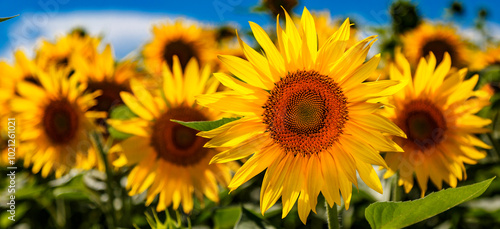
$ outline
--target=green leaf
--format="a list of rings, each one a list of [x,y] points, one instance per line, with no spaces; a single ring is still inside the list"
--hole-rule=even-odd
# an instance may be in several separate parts
[[[242,211],[240,206],[230,206],[232,207],[228,207],[217,209],[213,217],[214,223],[214,228],[217,229],[225,229],[234,228],[235,224],[239,221],[240,217],[241,217]]]
[[[124,120],[133,118],[138,116],[133,113],[126,105],[119,105],[112,109],[110,113],[110,118],[113,119]]]
[[[20,220],[30,208],[29,204],[27,203],[18,203],[13,212],[15,215],[13,218],[9,219],[9,217],[13,217],[9,211],[11,209],[7,209],[0,214],[0,228],[9,228],[14,225],[15,222]],[[16,220],[14,221],[10,220],[12,219]]]
[[[126,105],[119,105],[112,109],[110,113],[110,118],[112,119],[125,120],[137,117]],[[132,136],[131,134],[121,132],[110,126],[108,128],[109,135],[110,134],[114,139],[123,140]]]
[[[20,14],[16,15],[10,17],[0,18],[0,22],[2,22],[13,18],[19,16],[19,15]]]
[[[237,229],[253,229],[257,228],[264,229],[270,229],[275,228],[268,223],[268,222],[263,219],[257,214],[249,210],[244,207],[241,207],[242,211],[241,212],[241,217],[239,221],[237,223],[234,228]]]
[[[495,177],[478,183],[457,188],[452,188],[429,194],[429,195],[421,199],[412,201],[398,202],[380,202],[372,204],[365,209],[365,216],[372,228],[402,228],[426,219],[443,212],[466,201],[473,199],[481,195],[489,186]]]
[[[234,117],[232,118],[223,118],[218,120],[212,121],[196,121],[186,122],[178,120],[171,119],[171,121],[175,122],[190,128],[200,131],[207,131],[215,129],[221,126],[230,122],[235,121],[243,117]]]
[[[90,191],[85,185],[83,179],[83,174],[78,174],[78,175],[74,177],[67,183],[61,186],[58,186],[54,188],[53,193],[54,197],[59,199],[72,200],[88,200],[90,195],[91,195]]]

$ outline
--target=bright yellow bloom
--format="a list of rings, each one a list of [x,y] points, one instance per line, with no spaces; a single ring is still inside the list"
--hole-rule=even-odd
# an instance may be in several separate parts
[[[412,189],[414,182],[413,174],[415,174],[423,196],[427,188],[427,182],[429,178],[438,189],[442,189],[442,180],[452,187],[456,187],[458,181],[466,178],[464,163],[473,165],[487,154],[475,147],[491,148],[474,135],[489,131],[484,127],[492,121],[473,115],[488,104],[489,95],[484,91],[473,91],[478,79],[476,75],[464,81],[468,69],[462,69],[449,75],[451,64],[450,54],[445,53],[442,62],[436,67],[437,61],[432,53],[427,60],[422,58],[412,79],[410,65],[401,53],[396,53],[396,65],[391,67],[391,80],[406,80],[411,81],[404,89],[396,94],[389,101],[395,106],[384,109],[386,116],[396,123],[407,135],[408,139],[396,138],[396,142],[403,147],[404,152],[389,152],[384,156],[389,168],[384,177],[387,178],[399,171],[399,185],[403,185],[406,193]]]
[[[62,37],[58,37],[54,43],[44,40],[43,40],[40,48],[36,50],[36,54],[35,61],[38,67],[45,71],[49,71],[53,67],[60,69],[67,68],[73,68],[74,61],[73,58],[74,55],[80,55],[88,59],[94,55],[100,42],[100,38],[93,37],[79,33],[70,33]]]
[[[161,75],[163,66],[166,63],[172,70],[173,56],[178,56],[183,70],[185,69],[188,62],[191,58],[195,58],[199,64],[203,66],[210,62],[214,59],[213,54],[214,48],[217,44],[215,40],[215,35],[214,31],[204,29],[195,24],[189,25],[185,22],[179,20],[174,23],[167,23],[153,26],[153,39],[150,43],[146,44],[142,52],[145,66],[154,74]]]
[[[18,82],[22,80],[39,85],[41,85],[36,76],[37,68],[33,61],[27,58],[25,54],[19,50],[14,53],[14,64],[11,65],[4,61],[0,62],[0,86],[0,131],[1,135],[0,144],[0,164],[5,164],[8,158],[7,145],[8,147],[7,137],[7,118],[16,118],[11,112],[11,109],[9,103],[11,98],[13,98],[16,92],[16,88],[15,87]],[[18,150],[16,152],[16,159],[21,159],[23,156],[23,151]]]
[[[107,112],[113,107],[117,105],[123,104],[120,95],[120,91],[130,91],[129,82],[131,78],[137,77],[142,75],[136,71],[137,66],[136,62],[126,61],[115,63],[110,45],[107,45],[104,51],[99,54],[96,50],[95,55],[88,59],[81,55],[75,55],[74,58],[75,61],[74,66],[75,71],[79,72],[83,82],[88,83],[88,90],[92,92],[100,90],[102,93],[97,98],[97,105],[90,110],[104,111]]]
[[[223,73],[213,74],[223,84],[233,90],[199,96],[197,100],[199,104],[243,117],[211,131],[201,132],[200,136],[210,138],[205,147],[229,147],[229,149],[215,156],[210,163],[222,163],[250,157],[237,172],[229,185],[230,190],[234,190],[256,175],[267,169],[261,189],[261,212],[265,212],[281,197],[283,205],[283,218],[287,215],[297,200],[300,219],[305,223],[310,210],[315,211],[318,196],[321,191],[329,204],[341,204],[339,190],[348,209],[352,194],[352,184],[357,185],[356,170],[368,186],[381,193],[383,188],[371,164],[386,166],[378,151],[397,151],[402,150],[386,134],[406,136],[399,128],[387,119],[374,113],[382,105],[378,102],[402,87],[402,83],[398,81],[381,81],[369,83],[362,83],[377,66],[380,56],[376,55],[365,63],[366,56],[376,37],[368,37],[346,51],[350,33],[350,24],[348,18],[323,46],[318,47],[317,35],[313,18],[305,7],[299,29],[286,13],[286,31],[277,23],[278,49],[259,25],[250,21],[250,26],[257,41],[263,49],[265,56],[240,41],[247,60],[231,56],[220,55],[220,59],[237,79]]]
[[[18,121],[18,136],[25,154],[25,166],[31,165],[34,173],[41,171],[42,176],[46,177],[51,171],[55,171],[55,176],[59,177],[66,173],[72,168],[85,169],[90,169],[99,165],[98,156],[93,148],[93,145],[89,136],[91,131],[97,131],[94,122],[95,118],[104,118],[101,113],[86,111],[95,104],[95,97],[99,95],[99,91],[88,95],[83,93],[86,89],[86,85],[77,81],[78,77],[74,75],[68,79],[68,71],[57,71],[53,69],[48,73],[38,71],[37,75],[42,87],[22,81],[17,84],[17,92],[21,95],[10,100],[12,111],[16,113]]]
[[[423,23],[413,30],[407,33],[403,37],[403,50],[405,55],[412,66],[416,66],[418,63],[421,57],[427,57],[431,51],[433,52],[438,63],[442,62],[445,52],[449,53],[453,67],[460,68],[465,67],[469,62],[468,58],[469,52],[464,41],[457,33],[453,27],[445,25],[434,25],[427,23]]]
[[[475,71],[479,71],[486,67],[496,65],[496,66],[500,66],[500,46],[496,46],[498,47],[489,47],[485,52],[481,51],[477,51],[475,54],[472,62],[470,68]]]
[[[146,205],[150,205],[157,195],[159,197],[157,211],[162,211],[172,204],[175,210],[182,204],[183,212],[190,213],[193,207],[193,194],[202,202],[204,196],[213,201],[218,201],[218,190],[217,183],[227,185],[231,177],[230,168],[226,165],[209,165],[209,160],[218,152],[212,149],[202,148],[207,140],[196,136],[196,131],[171,121],[171,119],[186,121],[204,121],[216,119],[218,115],[195,104],[194,97],[202,93],[214,93],[219,84],[216,80],[208,79],[211,73],[210,68],[206,66],[200,73],[198,64],[194,58],[187,64],[184,74],[179,59],[174,55],[172,72],[165,67],[163,73],[163,86],[159,96],[153,96],[141,85],[134,80],[130,83],[133,94],[122,91],[121,96],[124,102],[138,117],[128,120],[108,120],[108,124],[120,131],[134,135],[120,143],[113,151],[121,151],[119,158],[112,163],[118,167],[135,165],[128,177],[127,187],[131,196],[147,190],[147,196]]]

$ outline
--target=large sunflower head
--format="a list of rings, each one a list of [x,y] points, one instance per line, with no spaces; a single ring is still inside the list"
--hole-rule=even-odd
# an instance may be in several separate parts
[[[49,69],[54,67],[58,69],[73,68],[73,62],[72,57],[75,55],[81,55],[88,59],[95,55],[95,52],[100,42],[100,38],[93,37],[83,33],[73,32],[58,38],[53,42],[42,40],[42,44],[36,51],[35,61],[38,67],[47,72]]]
[[[416,66],[422,57],[427,57],[431,51],[433,52],[438,64],[443,60],[445,53],[449,53],[453,67],[460,68],[465,67],[469,61],[467,57],[468,55],[468,51],[467,46],[463,39],[459,36],[453,27],[445,25],[434,25],[427,23],[423,23],[415,29],[406,33],[403,37],[403,48],[405,55],[412,66]]]
[[[266,169],[261,191],[261,212],[265,213],[281,196],[284,218],[298,199],[298,215],[304,223],[311,210],[315,211],[318,196],[321,191],[331,206],[335,203],[341,205],[341,194],[347,209],[351,200],[353,183],[357,186],[356,171],[369,187],[382,193],[382,186],[371,164],[386,166],[378,151],[397,151],[402,150],[385,135],[391,134],[405,137],[404,133],[394,124],[387,119],[374,113],[382,105],[378,102],[401,87],[401,82],[388,80],[369,83],[362,83],[376,68],[380,58],[378,54],[365,63],[366,56],[376,37],[368,37],[345,51],[350,35],[350,23],[348,18],[342,25],[323,45],[318,47],[316,28],[312,15],[304,8],[299,28],[286,13],[286,29],[282,29],[277,19],[277,48],[259,25],[250,21],[250,26],[257,41],[263,49],[264,55],[240,41],[247,60],[232,56],[218,56],[236,78],[223,73],[216,73],[215,77],[232,90],[199,96],[197,102],[207,107],[241,116],[242,118],[210,131],[200,132],[200,136],[211,138],[205,145],[210,148],[221,147],[231,148],[213,157],[212,162],[227,162],[251,156],[236,173],[228,187],[233,190]]]
[[[183,71],[186,67],[188,62],[191,58],[195,58],[200,65],[204,65],[210,62],[212,58],[212,49],[216,46],[215,35],[213,31],[204,29],[196,25],[179,20],[174,23],[166,23],[153,26],[153,39],[149,43],[145,45],[142,53],[144,57],[144,61],[147,68],[154,74],[161,75],[163,66],[166,63],[171,70],[173,66],[173,57],[178,56]]]
[[[121,152],[119,157],[113,164],[118,167],[135,165],[128,177],[127,187],[131,196],[147,190],[147,205],[151,204],[155,197],[159,195],[157,211],[163,211],[171,204],[175,210],[181,205],[184,212],[189,213],[193,207],[193,194],[202,202],[204,196],[213,201],[218,201],[218,191],[217,182],[226,186],[230,179],[230,168],[226,165],[209,165],[210,159],[216,154],[215,150],[202,147],[207,141],[203,138],[196,136],[196,131],[171,121],[172,119],[184,121],[206,121],[215,119],[218,115],[200,107],[194,103],[194,96],[204,93],[214,93],[219,83],[209,78],[210,70],[207,66],[200,72],[196,59],[191,59],[186,66],[183,74],[180,60],[174,55],[172,71],[165,67],[163,71],[163,86],[158,96],[153,96],[141,85],[133,80],[131,84],[133,94],[126,92],[120,93],[125,104],[139,117],[128,120],[107,120],[110,125],[120,131],[134,135],[119,144],[113,151]]]
[[[80,83],[75,75],[68,78],[68,71],[56,71],[52,69],[49,73],[39,72],[38,77],[41,83],[40,87],[31,83],[22,81],[18,83],[17,88],[19,95],[11,100],[12,109],[18,119],[18,135],[25,152],[25,166],[31,165],[34,173],[41,172],[44,177],[55,170],[55,176],[59,177],[73,168],[90,169],[99,165],[97,156],[89,137],[91,132],[96,130],[94,119],[104,117],[101,113],[88,111],[89,108],[95,105],[95,98],[100,92],[85,94],[86,84]]]
[[[464,80],[467,70],[463,69],[450,75],[451,59],[450,55],[445,53],[442,61],[438,66],[435,56],[431,53],[428,59],[421,59],[413,77],[411,72],[410,65],[401,53],[397,53],[395,66],[391,66],[391,79],[396,80],[406,79],[410,82],[404,89],[396,94],[390,99],[393,106],[383,109],[386,116],[397,124],[408,135],[407,139],[395,138],[396,142],[403,147],[404,152],[389,152],[384,156],[389,168],[385,175],[386,178],[399,171],[399,185],[404,185],[406,193],[412,189],[414,182],[413,174],[415,174],[423,196],[427,188],[427,181],[430,179],[438,189],[442,188],[443,180],[452,187],[457,186],[457,180],[462,180],[466,178],[464,163],[473,164],[486,156],[485,152],[476,148],[491,148],[474,135],[488,131],[485,127],[491,120],[480,118],[474,114],[488,104],[489,95],[483,91],[473,91],[478,79],[477,74],[468,80]]]

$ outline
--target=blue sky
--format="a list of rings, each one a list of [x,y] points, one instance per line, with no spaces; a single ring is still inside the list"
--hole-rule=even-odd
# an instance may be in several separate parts
[[[29,53],[40,36],[52,38],[56,35],[64,32],[75,26],[85,26],[92,35],[100,34],[105,36],[105,41],[111,43],[115,48],[115,52],[118,57],[122,57],[134,50],[150,38],[149,30],[153,23],[178,16],[183,16],[213,25],[229,23],[236,24],[243,28],[249,27],[247,21],[253,21],[259,24],[275,24],[269,15],[261,13],[252,13],[251,8],[258,4],[259,0],[192,0],[188,1],[170,0],[156,1],[146,0],[136,1],[114,0],[101,1],[93,0],[82,1],[70,0],[23,0],[19,1],[1,1],[0,16],[11,16],[17,14],[21,16],[0,24],[0,58],[9,58],[11,52],[18,47],[24,47]],[[300,6],[295,9],[297,13],[301,12],[304,6],[313,11],[329,10],[333,17],[341,17],[350,16],[362,24],[373,25],[383,25],[389,22],[388,7],[393,0],[374,1],[370,0],[350,0],[346,1],[334,0],[324,1],[316,0],[300,1]],[[476,0],[472,1],[463,1],[466,10],[465,15],[459,22],[460,26],[466,28],[471,27],[477,14],[479,8],[488,8],[490,15],[489,22],[500,32],[500,3],[496,0]],[[413,0],[418,6],[420,11],[426,18],[435,19],[441,18],[445,14],[444,8],[448,7],[452,0],[427,0],[417,1]]]

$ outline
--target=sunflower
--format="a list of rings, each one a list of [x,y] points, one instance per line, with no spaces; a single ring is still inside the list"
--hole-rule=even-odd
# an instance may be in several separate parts
[[[0,61],[0,75],[5,77],[0,77],[0,131],[1,137],[0,148],[1,154],[0,164],[5,164],[8,157],[7,146],[8,146],[7,141],[7,118],[14,118],[9,104],[10,99],[17,93],[15,86],[19,81],[23,81],[32,83],[37,85],[41,85],[36,75],[37,68],[34,62],[26,57],[23,51],[18,50],[14,54],[14,64],[12,65],[4,61]],[[19,159],[23,157],[22,151],[18,151],[15,158]]]
[[[273,17],[275,17],[281,15],[280,18],[285,19],[282,17],[284,10],[288,12],[292,12],[292,9],[296,7],[298,4],[298,0],[261,0],[260,4],[257,9],[264,10],[268,11],[271,15]]]
[[[253,177],[266,169],[260,195],[261,212],[265,213],[281,196],[283,207],[283,218],[287,215],[297,200],[300,219],[305,223],[310,210],[315,211],[318,196],[321,191],[330,205],[341,204],[339,189],[347,209],[351,200],[353,183],[357,186],[356,171],[369,187],[381,193],[383,188],[371,164],[386,166],[378,151],[397,151],[402,150],[384,134],[405,136],[401,130],[387,119],[374,113],[381,105],[379,101],[402,87],[399,81],[381,81],[369,83],[362,83],[377,66],[380,56],[376,55],[364,64],[369,49],[375,40],[374,36],[364,39],[345,52],[350,33],[350,23],[348,18],[318,51],[314,19],[305,7],[299,29],[286,12],[286,30],[282,30],[278,18],[277,29],[279,50],[260,26],[250,21],[251,29],[257,41],[263,49],[265,57],[240,40],[242,48],[248,61],[236,57],[223,55],[218,57],[238,79],[222,73],[214,74],[223,84],[233,90],[199,96],[197,100],[199,104],[243,117],[213,130],[198,133],[199,135],[210,139],[205,147],[227,147],[231,148],[213,157],[210,163],[221,163],[251,157],[237,172],[229,185],[229,190],[234,190]]]
[[[90,60],[86,60],[84,56],[78,55],[74,57],[75,61],[75,71],[79,72],[82,77],[82,81],[88,84],[87,91],[94,92],[99,90],[103,93],[96,98],[97,103],[91,110],[103,111],[107,112],[117,105],[124,104],[120,96],[120,92],[125,91],[130,91],[129,80],[135,77],[139,78],[142,74],[136,71],[137,67],[136,62],[130,61],[124,61],[117,63],[115,63],[110,45],[107,45],[102,53],[95,52],[96,54]]]
[[[14,84],[15,80],[9,77],[1,77],[0,80],[0,158],[0,165],[5,165],[8,160],[8,125],[7,127],[8,119],[14,116],[10,116],[11,112],[10,111],[9,100],[13,97],[15,92],[14,88]],[[10,75],[16,71],[11,66],[5,62],[0,62],[0,75],[5,76],[10,76],[15,77],[15,75]],[[21,155],[17,154],[15,155],[18,157]]]
[[[396,66],[391,67],[390,79],[397,80],[405,79],[410,82],[404,89],[390,98],[390,103],[394,105],[383,110],[386,116],[398,125],[407,135],[408,139],[396,138],[396,142],[403,147],[404,152],[389,152],[384,156],[389,167],[384,177],[388,178],[399,170],[399,185],[404,185],[404,189],[408,193],[414,185],[413,174],[415,174],[423,197],[427,188],[427,182],[429,178],[438,189],[442,188],[443,180],[452,187],[456,187],[458,180],[466,179],[464,163],[473,164],[485,157],[486,153],[476,147],[487,149],[491,148],[473,134],[488,132],[484,126],[491,124],[490,120],[473,115],[488,104],[489,96],[485,91],[473,91],[478,79],[476,75],[467,80],[463,80],[468,70],[462,69],[450,75],[451,59],[449,54],[445,52],[442,62],[436,67],[436,57],[431,53],[427,60],[423,58],[420,61],[413,79],[409,63],[401,53],[396,53]]]
[[[73,68],[73,62],[72,57],[75,55],[81,55],[88,59],[95,55],[96,48],[100,43],[100,38],[92,37],[85,33],[73,32],[61,37],[58,37],[54,43],[50,42],[46,40],[42,40],[42,44],[36,51],[35,62],[40,69],[47,71],[54,66],[59,69],[69,68]]]
[[[181,20],[178,20],[174,23],[167,23],[153,26],[153,40],[144,46],[142,53],[144,57],[144,64],[153,74],[162,75],[162,68],[165,63],[172,69],[173,65],[173,57],[178,56],[183,70],[185,69],[188,62],[191,58],[195,58],[200,65],[204,65],[213,61],[212,52],[217,43],[215,40],[216,35],[213,31],[202,28],[195,24],[189,25],[185,22]]]
[[[500,46],[496,47],[489,47],[485,52],[481,51],[477,51],[474,55],[474,58],[471,64],[470,68],[475,71],[479,71],[489,66],[500,66]]]
[[[78,82],[76,74],[68,78],[68,71],[57,71],[53,68],[49,73],[41,72],[37,74],[40,81],[41,87],[28,82],[20,81],[17,86],[17,90],[20,96],[11,99],[11,107],[18,120],[18,135],[25,153],[25,166],[33,165],[32,170],[35,174],[39,172],[45,177],[54,170],[57,178],[68,172],[71,168],[90,169],[98,165],[98,159],[89,137],[90,132],[96,130],[94,119],[103,117],[102,113],[86,111],[95,104],[95,99],[100,93],[83,94],[87,85]]]
[[[226,165],[209,165],[210,159],[216,154],[216,150],[204,148],[206,140],[196,136],[196,131],[170,120],[174,119],[184,121],[205,121],[217,118],[217,114],[202,108],[194,103],[194,96],[203,93],[211,93],[215,91],[219,83],[215,80],[209,80],[210,68],[206,67],[200,72],[195,57],[189,61],[183,74],[180,60],[174,55],[172,72],[165,67],[163,73],[164,83],[161,92],[162,96],[153,96],[141,85],[132,80],[131,86],[133,94],[126,92],[120,93],[125,104],[139,117],[128,120],[108,120],[108,124],[120,131],[134,135],[119,144],[113,151],[122,151],[118,159],[113,162],[114,166],[121,167],[135,165],[130,174],[126,185],[130,195],[135,195],[148,189],[146,205],[150,205],[156,196],[159,196],[157,211],[162,211],[172,204],[175,210],[182,204],[183,211],[189,213],[193,207],[193,194],[202,202],[204,196],[213,201],[218,202],[218,182],[226,186],[230,179],[230,168]]]
[[[404,53],[411,65],[416,66],[421,58],[428,56],[430,52],[433,52],[438,63],[442,62],[445,52],[449,53],[453,67],[460,68],[465,67],[468,63],[468,50],[466,44],[453,27],[445,25],[434,25],[427,23],[423,23],[415,29],[405,34],[402,38],[404,49]]]
[[[28,58],[24,52],[18,49],[14,54],[14,64],[10,65],[5,62],[0,62],[0,74],[4,76],[10,76],[5,78],[3,84],[7,84],[10,88],[14,89],[14,86],[17,81],[22,80],[33,83],[33,84],[40,85],[40,83],[37,78],[36,73],[38,72],[38,68],[34,61]]]

